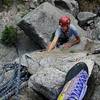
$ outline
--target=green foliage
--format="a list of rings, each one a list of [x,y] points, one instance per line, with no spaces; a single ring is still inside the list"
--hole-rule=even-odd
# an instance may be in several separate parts
[[[18,3],[22,3],[23,4],[25,0],[18,0]]]
[[[14,1],[15,0],[5,0],[3,1],[4,5],[5,5],[9,7],[13,5]],[[18,3],[21,4],[19,3],[24,4],[24,0],[16,0],[17,5]]]
[[[4,31],[2,32],[1,43],[5,45],[10,46],[14,45],[16,42],[17,34],[16,29],[12,26],[6,27],[8,26],[6,26]]]
[[[74,50],[70,50],[70,53],[75,53],[75,51]]]
[[[4,5],[7,5],[9,7],[12,5],[13,1],[14,0],[5,0],[3,1]]]

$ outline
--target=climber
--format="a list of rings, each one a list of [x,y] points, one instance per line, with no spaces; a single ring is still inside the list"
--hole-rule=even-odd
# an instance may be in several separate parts
[[[67,49],[71,47],[76,44],[80,43],[80,39],[79,34],[75,26],[69,23],[71,22],[71,21],[69,16],[62,16],[59,20],[59,26],[56,30],[52,35],[51,40],[50,38],[50,43],[48,45],[47,51],[49,52],[50,51],[56,47],[62,47]]]

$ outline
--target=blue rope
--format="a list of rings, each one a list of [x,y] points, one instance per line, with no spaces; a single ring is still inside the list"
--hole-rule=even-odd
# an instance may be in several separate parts
[[[16,95],[14,96],[18,95],[20,89],[22,88],[21,85],[23,82],[28,80],[30,76],[30,75],[27,70],[25,66],[21,66],[20,64],[20,69],[19,68],[19,64],[15,63],[8,63],[10,64],[6,64],[3,66],[3,70],[4,69],[7,71],[14,69],[14,72],[11,79],[5,82],[4,84],[0,85],[0,97],[2,97],[2,100],[9,100],[9,97],[13,95]],[[18,71],[19,69],[20,71],[20,73],[18,73]],[[18,98],[15,99],[18,100]],[[19,74],[21,75],[18,75]],[[19,83],[21,84],[18,84]]]

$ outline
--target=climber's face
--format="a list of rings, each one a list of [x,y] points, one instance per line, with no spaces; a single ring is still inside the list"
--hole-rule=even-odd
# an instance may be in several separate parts
[[[61,27],[63,31],[64,32],[68,31],[69,27],[69,25],[65,25],[67,26],[63,26]]]

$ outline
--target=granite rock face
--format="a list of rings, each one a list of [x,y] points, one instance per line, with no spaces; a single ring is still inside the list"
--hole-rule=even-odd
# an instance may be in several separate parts
[[[93,21],[96,16],[97,15],[91,12],[80,12],[77,16],[78,20],[80,25],[82,26],[86,24],[89,24],[89,21]]]
[[[49,2],[50,3],[54,6],[55,6],[60,9],[66,12],[68,12],[75,16],[79,13],[79,9],[78,2],[74,0],[31,0],[30,2],[29,0],[29,5],[30,9],[34,9],[38,7],[40,5],[45,2]]]
[[[73,16],[77,16],[77,15],[79,12],[79,6],[77,1],[73,0],[54,0],[54,2],[55,6],[64,11],[67,12],[71,13]]]
[[[74,16],[69,13],[66,13],[55,7],[49,3],[47,2],[46,2],[42,4],[34,10],[33,10],[23,17],[21,21],[18,24],[18,25],[25,33],[25,34],[29,36],[31,40],[42,48],[46,48],[47,44],[49,41],[52,34],[56,29],[58,26],[59,22],[58,22],[60,17],[63,15],[67,15],[71,17],[71,21],[73,25],[74,24],[77,28],[80,34],[84,34],[86,32],[84,31],[77,25],[77,21],[74,17]]]
[[[28,70],[32,75],[29,80],[28,82],[28,86],[34,90],[45,96],[46,98],[54,100],[58,95],[64,83],[65,79],[65,77],[68,72],[76,63],[81,62],[85,62],[87,64],[89,71],[89,75],[91,75],[91,71],[92,71],[94,65],[94,61],[90,60],[93,59],[95,59],[94,56],[86,56],[87,54],[86,52],[82,53],[70,53],[70,51],[64,50],[55,49],[50,53],[46,52],[48,51],[39,52],[35,52],[28,54],[23,55],[22,58],[22,65],[27,66]],[[17,64],[19,60],[17,58],[16,60]]]

